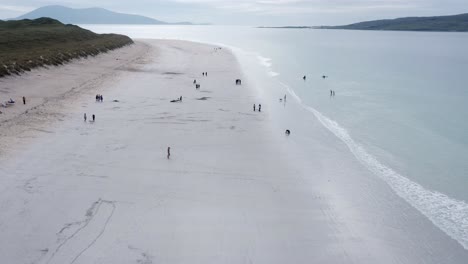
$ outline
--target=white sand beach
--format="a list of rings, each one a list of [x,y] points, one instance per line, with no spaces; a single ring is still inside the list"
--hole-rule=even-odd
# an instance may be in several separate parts
[[[3,110],[0,118],[0,258],[2,263],[66,264],[71,263],[313,263],[464,263],[468,258],[468,251],[440,230],[357,162],[347,148],[312,117],[304,121],[316,127],[310,141],[315,147],[312,157],[297,151],[294,128],[289,138],[271,124],[275,106],[259,96],[240,67],[235,56],[228,49],[192,42],[169,40],[139,40],[135,45],[60,67],[36,70],[23,76],[0,79],[0,99],[16,98],[16,105]],[[262,103],[262,112],[251,110],[254,103]],[[334,163],[321,157],[321,152],[336,158]],[[95,101],[95,94],[103,94],[102,104]],[[234,85],[237,78],[244,80],[243,85]],[[22,105],[21,96],[26,96],[28,104]],[[171,157],[167,158],[167,147],[171,147]],[[182,96],[182,102],[169,102]],[[89,122],[94,113],[97,121]],[[201,85],[195,90],[194,80]],[[82,120],[86,112],[88,121]]]

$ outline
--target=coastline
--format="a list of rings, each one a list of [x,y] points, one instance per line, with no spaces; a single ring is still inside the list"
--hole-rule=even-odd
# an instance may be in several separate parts
[[[127,60],[118,65],[114,64],[116,53],[108,54],[111,59],[99,69],[89,67],[99,62],[84,61],[78,73],[75,64],[44,71],[51,75],[42,79],[46,86],[66,86],[64,80],[56,80],[57,71],[67,76],[75,70],[74,88],[34,101],[39,107],[0,124],[1,128],[13,127],[8,137],[1,136],[1,148],[9,153],[8,157],[0,155],[1,196],[0,203],[5,219],[0,227],[0,236],[8,238],[1,242],[0,256],[11,263],[66,263],[72,261],[88,263],[98,260],[104,263],[156,262],[177,263],[235,262],[240,263],[434,263],[451,260],[461,264],[468,254],[455,242],[445,235],[354,160],[351,153],[311,117],[304,121],[314,126],[315,134],[308,143],[314,147],[312,158],[299,151],[302,143],[295,138],[300,129],[293,129],[293,136],[286,138],[281,131],[272,131],[270,123],[274,113],[285,110],[256,95],[249,82],[237,87],[233,80],[246,78],[235,56],[227,49],[215,50],[216,46],[183,41],[158,40],[142,40],[147,46],[134,54],[127,53]],[[97,123],[82,122],[82,112],[97,113]],[[29,85],[41,83],[32,74],[30,79],[22,77],[11,82],[29,80]],[[263,113],[252,112],[252,103],[263,103]],[[96,93],[104,94],[104,103],[93,102]],[[193,78],[202,84],[200,90],[193,88]],[[165,157],[168,145],[172,150],[171,160]],[[182,103],[169,102],[183,95]],[[287,111],[299,107],[290,102]],[[207,77],[200,76],[203,71],[209,72]],[[26,137],[36,140],[24,143]],[[89,69],[88,75],[84,75],[83,69]],[[326,160],[330,156],[337,160]]]

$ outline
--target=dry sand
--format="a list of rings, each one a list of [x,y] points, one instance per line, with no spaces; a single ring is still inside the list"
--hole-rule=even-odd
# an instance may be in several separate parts
[[[142,42],[137,43],[117,50],[84,59],[79,59],[59,67],[38,68],[19,76],[13,75],[0,79],[0,104],[12,99],[17,103],[6,108],[0,107],[0,155],[16,150],[15,145],[24,145],[25,139],[34,137],[36,131],[46,131],[52,121],[63,121],[63,108],[75,102],[86,91],[100,92],[120,75],[122,70],[126,70],[127,65],[141,62],[150,49],[149,45]],[[22,96],[26,97],[26,106],[22,100]]]
[[[235,86],[235,78],[245,79],[234,56],[227,49],[215,50],[214,46],[181,41],[147,40],[134,46],[102,56],[98,59],[40,71],[22,77],[3,80],[2,87],[23,87],[15,96],[26,94],[37,107],[22,114],[8,114],[12,118],[1,124],[3,153],[0,160],[0,259],[6,263],[294,263],[458,263],[468,255],[460,246],[437,229],[358,164],[348,159],[329,165],[317,154],[309,165],[296,162],[300,155],[289,146],[292,141],[280,131],[272,131],[268,103],[263,103],[262,113],[252,111],[252,104],[261,102],[254,89],[246,84]],[[320,151],[352,156],[342,145]],[[405,213],[396,215],[378,210],[367,211],[371,208],[393,207]],[[83,113],[96,114],[96,122],[83,122]],[[94,96],[98,93],[104,94],[104,103],[95,103]],[[349,192],[353,183],[363,190],[358,193]],[[337,177],[322,173],[328,170],[336,170]],[[197,91],[193,84],[194,78],[202,86]],[[170,145],[172,155],[168,160],[165,153]],[[333,185],[338,176],[345,185]],[[317,133],[327,134],[323,128],[317,128]],[[169,102],[181,96],[183,102]],[[330,141],[337,140],[330,135],[323,138]],[[60,92],[48,87],[63,87]],[[34,88],[38,93],[26,92]],[[117,56],[124,61],[114,61]]]

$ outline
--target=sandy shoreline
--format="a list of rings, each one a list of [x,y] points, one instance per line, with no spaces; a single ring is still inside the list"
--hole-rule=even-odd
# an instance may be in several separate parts
[[[62,121],[60,109],[74,103],[86,90],[100,91],[107,86],[111,86],[111,82],[126,70],[127,65],[142,60],[144,55],[150,52],[151,47],[143,42],[138,43],[106,53],[84,59],[78,59],[59,67],[53,66],[35,69],[20,76],[8,76],[0,79],[0,103],[6,102],[10,99],[16,100],[15,104],[6,108],[0,107],[0,154],[14,150],[13,145],[21,144],[16,140],[20,137],[22,142],[27,138],[33,137],[34,132],[45,131],[51,122]],[[26,106],[22,101],[23,95],[26,99]]]
[[[2,212],[0,223],[0,259],[10,263],[381,263],[463,263],[468,254],[459,244],[441,232],[354,160],[350,152],[313,119],[303,120],[317,127],[309,142],[316,147],[312,156],[306,156],[298,150],[294,137],[286,138],[282,131],[272,131],[271,120],[274,106],[261,97],[246,83],[236,87],[234,79],[245,78],[236,57],[228,50],[209,45],[182,41],[160,40],[140,40],[136,45],[107,54],[99,58],[48,70],[40,70],[40,80],[33,75],[0,80],[2,87],[17,88],[16,97],[27,94],[33,101],[27,107],[39,106],[25,114],[22,104],[14,106],[17,110],[6,115],[0,125],[0,208]],[[96,123],[83,122],[83,113],[97,115]],[[252,104],[263,103],[262,113],[252,111]],[[104,94],[104,103],[95,103],[94,96],[98,93]],[[171,146],[171,159],[166,158],[167,146]],[[193,86],[194,78],[202,86],[198,90]],[[323,158],[328,156],[335,157],[338,164]],[[26,87],[43,87],[33,93]],[[183,102],[170,103],[180,96]],[[200,74],[208,71],[207,78]]]

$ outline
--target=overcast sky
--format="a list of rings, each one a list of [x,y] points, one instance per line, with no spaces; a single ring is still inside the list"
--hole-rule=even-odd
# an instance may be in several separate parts
[[[126,13],[140,14],[169,22],[188,21],[200,23],[207,22],[215,24],[264,25],[335,25],[384,18],[394,18],[404,16],[423,16],[468,13],[468,0],[98,0],[0,0],[0,19],[13,18],[39,7],[47,5],[62,5],[75,8],[96,7],[102,7],[114,11]]]

